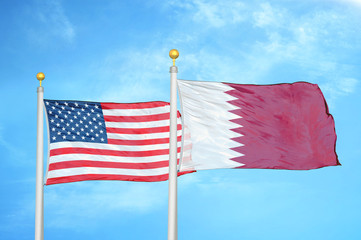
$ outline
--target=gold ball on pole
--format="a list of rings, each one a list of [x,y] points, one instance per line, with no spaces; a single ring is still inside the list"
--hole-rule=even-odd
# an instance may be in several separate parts
[[[45,74],[42,72],[38,72],[40,73],[37,73],[36,77],[40,82],[40,87],[42,82],[45,78]]]
[[[170,49],[169,55],[171,59],[172,57],[173,61],[173,67],[175,64],[175,59],[178,58],[179,54],[178,50],[174,49],[172,49],[171,51]]]

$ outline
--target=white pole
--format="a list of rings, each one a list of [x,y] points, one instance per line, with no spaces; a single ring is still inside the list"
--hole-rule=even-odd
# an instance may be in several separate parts
[[[44,207],[43,190],[43,168],[44,164],[43,155],[43,96],[44,90],[41,85],[41,81],[46,77],[43,73],[38,73],[36,78],[40,81],[40,85],[37,89],[37,141],[36,164],[36,195],[35,218],[35,240],[43,240],[44,236],[44,223],[43,225],[44,220],[43,211]]]
[[[175,60],[179,54],[177,50],[172,49],[169,54],[173,60],[173,64],[170,68],[171,91],[170,98],[170,137],[169,160],[169,185],[168,208],[168,240],[177,240],[177,75],[178,69],[175,65]]]

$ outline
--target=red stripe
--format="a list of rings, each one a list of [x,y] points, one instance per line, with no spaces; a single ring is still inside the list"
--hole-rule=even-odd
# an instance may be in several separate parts
[[[139,116],[104,116],[104,120],[110,122],[148,122],[152,121],[169,120],[169,113],[164,113],[160,114],[149,115]]]
[[[53,156],[67,154],[81,154],[100,155],[111,156],[132,157],[146,157],[151,156],[164,155],[169,154],[169,149],[150,150],[148,151],[125,151],[109,150],[103,149],[81,148],[57,148],[59,149],[54,149],[50,150],[50,156]],[[177,152],[180,152],[180,147],[179,147]]]
[[[131,140],[113,139],[108,139],[108,144],[121,145],[135,146],[146,145],[151,145],[160,144],[169,143],[169,138],[161,138],[157,139],[153,139],[137,140]],[[178,142],[182,141],[181,140],[181,136],[178,136],[177,139]]]
[[[68,161],[53,163],[49,165],[49,171],[61,169],[73,168],[84,167],[108,168],[134,169],[149,169],[167,167],[169,166],[169,162],[167,161],[150,162],[144,163],[132,163],[110,162],[97,161],[81,160],[77,160],[75,161]]]
[[[160,101],[156,101],[154,102],[133,103],[101,103],[102,110],[103,109],[138,109],[153,108],[165,106],[169,105],[169,103]]]
[[[150,182],[163,181],[168,180],[168,174],[159,175],[153,176],[140,176],[122,175],[100,174],[85,174],[83,175],[77,175],[64,177],[60,177],[47,179],[46,185],[49,185],[62,183],[66,183],[82,181],[91,180],[112,180],[129,181],[146,182]],[[190,173],[195,172],[193,171],[188,171],[186,172],[179,172],[178,175],[179,176]]]
[[[107,133],[111,133],[128,134],[141,134],[156,133],[169,132],[169,126],[164,126],[160,127],[144,128],[106,128]],[[178,124],[177,126],[177,130],[181,130],[182,128],[181,124]]]

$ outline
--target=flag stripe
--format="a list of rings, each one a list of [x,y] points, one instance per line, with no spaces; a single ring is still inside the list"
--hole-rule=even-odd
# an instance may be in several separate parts
[[[169,106],[169,103],[165,102],[155,101],[153,102],[134,103],[101,103],[102,110],[103,109],[140,109],[155,108],[163,106]]]
[[[149,128],[163,126],[169,126],[169,119],[165,120],[164,120],[149,122],[107,122],[105,123],[107,128],[135,128],[133,129],[142,128]],[[180,120],[178,120],[178,123],[180,123]]]
[[[143,122],[156,121],[169,119],[169,113],[164,113],[160,114],[149,115],[139,116],[104,116],[104,120],[110,122]]]
[[[107,127],[106,129],[108,134],[109,133],[128,134],[140,134],[157,133],[161,133],[168,132],[169,134],[169,126],[161,126],[163,127],[144,128],[115,128]],[[181,124],[178,124],[177,126],[177,130],[181,130],[182,128]]]
[[[107,168],[85,167],[79,167],[77,168],[69,168],[54,170],[50,171],[49,174],[52,177],[59,177],[75,175],[90,174],[107,174],[122,175],[143,176],[147,176],[158,175],[167,174],[169,169],[168,168],[168,167],[149,169],[133,169],[111,168]]]
[[[70,168],[87,167],[108,168],[112,168],[133,169],[146,169],[159,168],[168,167],[168,161],[153,162],[139,163],[134,163],[112,162],[94,161],[84,160],[78,160],[74,161],[70,161],[55,163],[50,164],[49,167],[49,171],[63,169]]]
[[[138,116],[151,115],[163,113],[169,113],[169,105],[164,106],[146,109],[102,109],[103,111],[103,115],[108,116]]]
[[[71,148],[79,148],[100,149],[108,150],[127,151],[143,151],[161,149],[167,149],[169,145],[170,144],[156,144],[152,145],[134,146],[108,144],[96,143],[73,142],[59,142],[57,143],[52,143],[50,146],[50,150],[56,149]],[[178,142],[178,146],[180,146],[181,142]]]
[[[160,133],[142,134],[115,134],[111,133],[107,134],[108,138],[113,139],[123,139],[134,140],[149,139],[153,139],[164,138],[169,137],[169,132],[162,132],[164,133]],[[182,131],[178,131],[176,136],[180,136],[182,133]]]
[[[169,137],[167,138],[152,139],[138,140],[131,140],[113,139],[108,139],[108,143],[110,144],[127,145],[135,146],[136,145],[151,145],[156,144],[169,143]],[[177,136],[177,141],[181,141],[181,136]]]
[[[52,156],[50,159],[49,164],[61,162],[71,161],[78,160],[102,161],[106,162],[131,163],[142,163],[153,162],[164,161],[168,161],[169,157],[168,155],[160,155],[144,157],[133,157],[111,156],[95,155],[83,154],[64,154],[66,155],[62,155]],[[178,158],[179,156],[181,154],[178,154]]]
[[[99,149],[83,148],[79,148],[73,147],[71,148],[63,148],[50,150],[50,156],[53,156],[65,154],[91,154],[100,155],[130,157],[144,157],[158,155],[162,155],[169,154],[169,149],[163,149],[144,151],[123,151],[109,150]],[[180,148],[178,148],[177,151],[180,152]]]

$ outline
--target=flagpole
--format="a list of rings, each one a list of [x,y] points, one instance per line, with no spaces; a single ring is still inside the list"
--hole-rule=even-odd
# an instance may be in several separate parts
[[[44,236],[44,207],[43,176],[44,159],[43,158],[43,97],[44,89],[41,85],[43,79],[44,81],[45,75],[40,71],[36,76],[39,81],[40,81],[40,85],[37,89],[37,140],[36,163],[36,195],[35,218],[35,240],[43,240]]]
[[[178,69],[175,65],[175,59],[179,56],[179,52],[175,49],[169,51],[169,55],[173,60],[173,64],[170,68],[171,91],[170,98],[170,134],[169,161],[169,184],[168,207],[168,240],[177,240],[177,75]]]

